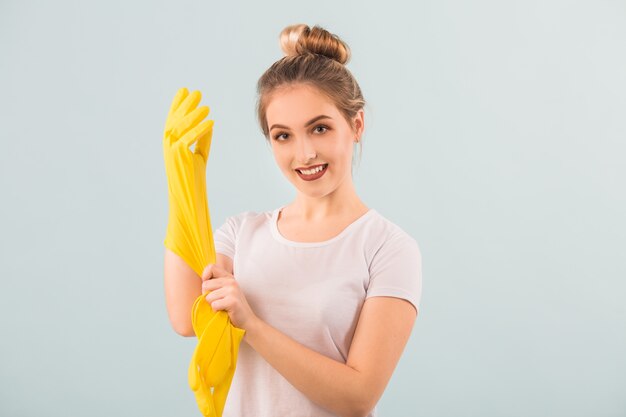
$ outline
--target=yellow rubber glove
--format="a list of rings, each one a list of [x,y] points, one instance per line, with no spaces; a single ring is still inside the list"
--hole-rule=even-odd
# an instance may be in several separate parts
[[[208,106],[197,107],[201,98],[200,91],[195,91],[190,94],[186,88],[181,88],[173,100],[166,123],[163,142],[164,158],[168,183],[169,215],[164,245],[178,255],[201,277],[205,264],[215,263],[215,252],[206,194],[206,168],[212,135],[213,120],[202,121],[209,113]],[[221,417],[223,409],[235,369],[239,346],[245,332],[233,326],[226,312],[214,312],[205,299],[207,292],[195,299],[191,314],[193,327],[198,340],[188,371],[188,380],[202,414],[208,417]],[[195,148],[192,152],[189,147],[195,143]]]
[[[204,416],[221,416],[234,373],[240,343],[245,333],[242,329],[236,328],[231,324],[227,314],[222,311],[215,313],[205,299],[207,292],[195,300],[192,314],[194,318],[193,323],[195,333],[200,336],[188,372],[189,385],[195,394],[198,405]]]
[[[210,113],[207,106],[197,107],[202,95],[198,90],[189,94],[187,88],[181,88],[177,93],[172,103],[166,122],[163,145],[166,173],[168,181],[169,205],[169,217],[164,245],[183,259],[200,277],[206,264],[215,262],[215,252],[206,196],[206,165],[212,136],[213,120],[201,121]],[[193,153],[189,148],[193,143],[196,143]]]

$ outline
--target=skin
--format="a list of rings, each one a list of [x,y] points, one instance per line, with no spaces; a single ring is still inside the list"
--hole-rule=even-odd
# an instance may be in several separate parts
[[[357,218],[368,209],[357,195],[352,181],[351,166],[354,143],[361,137],[364,126],[364,113],[361,109],[352,121],[354,128],[350,125],[334,104],[312,87],[304,85],[282,87],[272,95],[267,110],[270,142],[275,161],[285,176],[295,187],[297,194],[295,201],[284,209],[282,215],[295,217],[302,223],[320,223],[353,213]],[[318,165],[328,163],[327,172],[318,180],[310,182],[304,181],[297,175],[296,168]],[[330,116],[307,126],[306,123],[318,116]]]
[[[371,297],[364,303],[346,363],[335,361],[310,349],[287,336],[260,319],[251,309],[233,274],[232,259],[219,253],[216,264],[207,265],[202,275],[202,292],[210,291],[206,298],[214,310],[225,310],[234,325],[246,331],[244,340],[295,387],[316,403],[341,416],[366,416],[379,400],[395,368],[410,335],[417,313],[416,309],[408,301],[391,297]],[[363,133],[363,113],[362,109],[349,123],[330,100],[312,87],[301,84],[280,89],[273,93],[267,111],[271,147],[278,167],[298,191],[295,200],[283,209],[279,222],[279,229],[286,237],[301,241],[320,241],[334,236],[368,210],[355,192],[351,171],[353,146]],[[294,168],[316,165],[321,163],[329,164],[326,173],[319,180],[308,182],[299,177]],[[307,126],[307,122],[321,115],[330,116]]]

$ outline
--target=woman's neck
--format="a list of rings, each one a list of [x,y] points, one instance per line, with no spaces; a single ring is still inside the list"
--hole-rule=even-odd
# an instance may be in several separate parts
[[[330,218],[336,218],[357,216],[366,212],[368,208],[361,200],[353,189],[352,192],[339,195],[335,193],[319,198],[312,197],[299,193],[295,200],[284,207],[283,211],[287,216],[309,222],[322,222]]]

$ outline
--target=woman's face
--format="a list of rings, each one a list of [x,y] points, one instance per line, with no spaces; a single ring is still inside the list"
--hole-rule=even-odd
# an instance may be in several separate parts
[[[306,85],[298,84],[281,88],[273,93],[267,108],[266,116],[269,129],[269,138],[275,159],[279,167],[286,177],[301,193],[318,198],[328,195],[343,187],[352,187],[351,164],[355,140],[361,136],[363,128],[363,110],[354,117],[355,130],[351,127],[332,101],[322,94],[316,88]]]

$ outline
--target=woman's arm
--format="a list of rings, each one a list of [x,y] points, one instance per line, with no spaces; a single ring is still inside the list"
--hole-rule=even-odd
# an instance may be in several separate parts
[[[380,398],[396,366],[410,335],[416,315],[416,310],[410,303],[404,300],[390,297],[372,297],[365,301],[350,349],[346,364],[338,362],[303,346],[259,319],[253,321],[246,332],[245,339],[260,355],[293,385],[310,399],[320,405],[342,416],[365,416],[371,411]]]
[[[392,374],[410,335],[417,313],[412,304],[402,299],[387,297],[373,297],[366,300],[361,311],[346,363],[338,362],[302,345],[261,320],[252,311],[231,272],[210,265],[203,273],[203,291],[210,291],[207,298],[213,309],[227,311],[234,325],[245,330],[244,340],[295,387],[314,402],[342,416],[366,416],[379,400]]]
[[[179,256],[167,248],[165,248],[164,263],[164,282],[166,306],[171,325],[176,332],[183,336],[191,337],[195,336],[192,325],[191,318],[191,310],[194,302],[201,293],[202,280],[188,264]],[[220,254],[216,254],[216,264],[227,270],[232,271],[232,260],[227,256]]]

